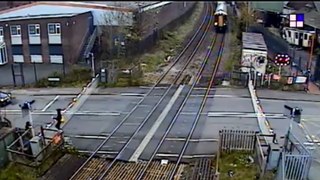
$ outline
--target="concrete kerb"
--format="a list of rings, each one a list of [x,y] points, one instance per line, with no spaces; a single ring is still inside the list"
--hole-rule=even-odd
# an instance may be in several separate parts
[[[254,109],[255,112],[257,117],[259,128],[262,134],[267,135],[272,135],[273,133],[273,131],[264,113],[259,100],[258,99],[257,94],[256,96],[256,91],[253,86],[252,80],[249,80],[248,88],[250,93],[251,98]],[[272,137],[265,137],[265,139],[270,145],[272,142]]]

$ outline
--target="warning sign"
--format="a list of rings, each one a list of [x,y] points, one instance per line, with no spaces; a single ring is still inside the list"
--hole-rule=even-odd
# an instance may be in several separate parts
[[[293,84],[293,77],[288,77],[287,80],[287,84]]]

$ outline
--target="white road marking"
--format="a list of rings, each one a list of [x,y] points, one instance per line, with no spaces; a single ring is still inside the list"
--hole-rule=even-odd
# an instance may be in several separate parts
[[[47,104],[42,110],[43,112],[47,110],[55,101],[57,101],[60,96],[58,94],[54,99]]]
[[[205,154],[201,155],[202,154],[198,155],[185,155],[181,158],[186,159],[198,158],[202,158],[217,157],[213,154]],[[155,155],[158,157],[179,157],[179,154],[174,154],[164,153],[160,153]]]
[[[220,139],[211,138],[209,139],[190,139],[189,142],[218,142],[219,140]],[[167,138],[164,140],[169,141],[186,141],[186,138]]]
[[[72,113],[74,112],[68,111],[63,114],[68,115],[72,114],[75,115],[76,115],[99,116],[119,116],[123,113],[121,112],[89,112],[83,111]],[[39,111],[34,111],[30,114],[37,115],[53,115],[57,113],[54,111],[45,111],[47,112]],[[4,114],[9,115],[18,115],[22,114],[21,111],[21,110],[8,110],[4,112],[6,113]]]
[[[124,96],[134,96],[143,97],[147,94],[132,93],[122,93],[119,95]]]
[[[226,112],[208,112],[208,117],[242,117],[251,118],[255,118],[259,115],[255,113],[244,113],[238,112],[240,113]],[[265,117],[268,118],[284,118],[286,117],[282,114],[263,114],[265,115],[260,115]]]
[[[153,136],[169,112],[182,91],[184,87],[184,85],[181,85],[177,90],[173,96],[170,100],[167,105],[159,116],[158,118],[149,131],[146,135],[145,137],[133,154],[130,158],[129,161],[132,161],[137,162],[139,157],[142,153],[145,148],[150,141]]]
[[[97,154],[116,154],[119,152],[115,151],[98,151]],[[94,152],[92,151],[82,150],[78,150],[78,152],[87,154],[91,154]]]

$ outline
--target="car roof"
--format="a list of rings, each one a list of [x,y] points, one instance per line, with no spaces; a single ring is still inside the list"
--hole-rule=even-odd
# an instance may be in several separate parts
[[[4,98],[8,96],[9,93],[8,93],[1,91],[0,92],[0,98]]]

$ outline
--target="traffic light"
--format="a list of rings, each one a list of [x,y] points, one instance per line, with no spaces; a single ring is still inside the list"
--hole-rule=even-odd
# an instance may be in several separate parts
[[[291,61],[289,56],[287,55],[282,54],[278,54],[275,58],[275,61],[274,61],[277,66],[285,66],[290,65]]]

